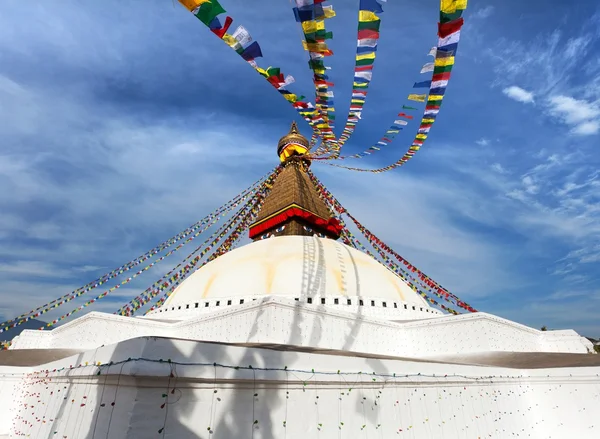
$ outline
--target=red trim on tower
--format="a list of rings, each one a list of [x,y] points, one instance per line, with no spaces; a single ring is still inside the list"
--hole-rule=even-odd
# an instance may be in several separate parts
[[[249,237],[252,239],[267,230],[274,228],[287,221],[293,218],[299,218],[314,226],[329,235],[333,236],[337,239],[341,235],[342,227],[337,219],[333,218],[326,220],[305,210],[295,207],[291,207],[267,220],[249,228]]]

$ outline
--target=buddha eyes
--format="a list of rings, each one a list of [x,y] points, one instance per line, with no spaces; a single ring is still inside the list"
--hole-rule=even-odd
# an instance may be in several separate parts
[[[280,233],[285,229],[285,225],[281,225],[283,226],[278,227],[275,231],[279,233]]]

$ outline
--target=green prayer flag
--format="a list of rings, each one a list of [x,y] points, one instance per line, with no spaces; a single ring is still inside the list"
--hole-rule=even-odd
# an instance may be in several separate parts
[[[220,4],[217,0],[210,0],[210,2],[203,3],[198,9],[198,11],[195,16],[206,25],[209,26],[209,23],[220,14],[226,12],[224,8]]]
[[[360,22],[359,23],[358,28],[359,32],[361,30],[372,30],[379,31],[381,20],[376,20],[378,21]]]
[[[355,65],[358,66],[366,66],[371,65],[374,63],[374,59],[360,59],[362,60],[357,60]]]
[[[408,110],[417,110],[417,108],[409,106],[403,105],[402,108]]]
[[[453,65],[450,65],[446,66],[436,66],[434,69],[433,73],[434,75],[436,74],[448,72],[451,72],[452,70]]]

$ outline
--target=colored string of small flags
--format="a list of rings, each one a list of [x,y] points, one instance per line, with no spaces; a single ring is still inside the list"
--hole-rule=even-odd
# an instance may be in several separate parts
[[[217,244],[231,229],[235,227],[234,231],[208,259],[201,265],[193,270],[195,271],[228,251],[239,239],[242,233],[254,219],[258,213],[263,203],[266,196],[270,191],[272,187],[272,183],[283,168],[277,167],[271,177],[266,181],[262,189],[253,200],[248,203],[237,213],[235,218],[227,225],[217,232],[218,236],[208,246],[204,254]],[[168,282],[164,282],[158,290],[149,293],[147,298],[141,301],[141,305],[132,308],[132,313],[150,301],[161,292],[167,289],[162,297],[151,307],[146,311],[145,315],[153,311],[165,303],[177,287],[192,271],[195,266],[201,259],[202,255],[195,258],[175,276],[171,276]]]
[[[205,231],[245,200],[255,195],[258,186],[271,177],[266,174],[231,200],[204,218],[175,236],[157,246],[140,256],[72,292],[51,301],[0,325],[0,333],[7,331],[49,312],[105,284],[110,280],[119,276],[144,262],[178,242],[187,237],[185,241],[152,263],[140,270],[120,284],[111,288],[107,293],[108,294],[126,284],[150,268],[174,253]],[[84,308],[99,299],[94,299],[83,304]],[[59,321],[55,321],[47,325],[51,326]]]
[[[334,35],[326,30],[325,20],[334,17],[335,13],[332,6],[324,4],[325,0],[295,0],[293,10],[296,22],[300,23],[303,35],[303,47],[309,54],[308,64],[313,73],[313,81],[315,89],[315,100],[316,114],[312,119],[326,145],[335,140],[334,128],[335,114],[333,85],[327,72],[331,68],[325,64],[324,58],[334,55],[327,45],[326,40],[331,39]]]
[[[248,216],[257,210],[257,206],[261,205],[264,198],[270,189],[273,180],[279,172],[279,167],[273,175],[266,180],[263,186],[233,217],[228,224],[224,225],[203,243],[195,249],[180,263],[142,293],[120,308],[116,313],[122,315],[131,315],[148,303],[161,293],[165,292],[164,296],[152,307],[146,313],[153,311],[156,307],[164,303],[177,286],[187,278],[193,272],[229,250],[235,241],[232,241],[231,236],[238,236],[245,229]],[[196,267],[199,263],[233,228],[233,234],[222,243],[200,266]],[[197,252],[201,252],[192,259],[191,259]]]
[[[432,73],[431,80],[414,83],[415,88],[428,88],[428,94],[409,94],[408,99],[417,102],[426,103],[421,122],[414,140],[406,153],[396,162],[388,166],[376,169],[367,169],[350,167],[329,163],[329,165],[355,171],[378,173],[386,172],[404,165],[416,154],[424,144],[439,113],[447,88],[455,61],[455,57],[458,47],[461,29],[464,23],[462,15],[467,6],[467,0],[440,0],[440,21],[438,25],[438,45],[428,53],[434,57],[434,61],[423,66],[421,73]],[[360,158],[371,154],[390,144],[396,135],[408,124],[408,120],[412,120],[413,116],[402,111],[398,115],[399,119],[395,120],[382,139],[363,152],[342,158]],[[415,107],[403,105],[402,110],[416,110]]]
[[[328,204],[332,212],[336,212],[340,215],[346,215],[356,226],[363,235],[386,263],[388,267],[402,278],[413,290],[419,294],[426,300],[453,314],[458,314],[455,310],[437,302],[436,300],[429,297],[427,293],[432,294],[456,306],[464,309],[469,312],[476,312],[477,310],[451,293],[393,250],[386,244],[378,238],[353,217],[325,187],[315,175],[308,169],[307,174],[320,195]],[[346,233],[352,245],[359,245],[361,249],[376,259],[354,236],[350,231],[346,229]],[[402,265],[397,264],[390,259],[389,254],[397,259]],[[418,277],[414,282],[410,279],[414,276]]]
[[[274,87],[294,108],[298,113],[317,133],[319,129],[313,119],[317,119],[317,111],[312,103],[304,101],[305,97],[297,95],[288,90],[288,86],[295,82],[294,76],[284,75],[278,67],[260,68],[255,60],[263,56],[259,42],[253,40],[252,36],[244,26],[238,26],[232,34],[227,33],[234,20],[228,15],[222,25],[218,16],[226,12],[218,0],[177,0],[204,24],[218,37],[237,53]]]
[[[169,408],[179,403],[186,393],[199,391],[179,384],[180,376],[191,376],[185,368],[192,367],[200,374],[211,378],[212,384],[204,387],[204,393],[211,406],[195,421],[208,423],[201,426],[210,435],[220,431],[213,418],[218,402],[234,403],[244,389],[232,386],[227,378],[233,373],[246,383],[245,389],[254,396],[247,412],[256,413],[256,405],[267,392],[283,392],[272,397],[289,399],[292,392],[302,396],[302,400],[314,407],[323,403],[326,395],[332,395],[340,401],[339,405],[360,403],[364,408],[369,404],[371,415],[368,419],[353,412],[351,421],[342,409],[336,416],[319,416],[319,408],[313,416],[301,411],[299,416],[288,416],[287,409],[280,425],[286,432],[288,427],[312,428],[306,422],[315,422],[317,431],[327,429],[331,432],[345,431],[353,437],[357,434],[368,435],[369,430],[377,436],[386,437],[393,432],[399,435],[437,437],[446,433],[468,436],[470,432],[478,437],[532,436],[539,428],[539,422],[549,423],[542,418],[525,426],[519,420],[535,411],[536,403],[516,404],[515,398],[520,397],[527,401],[535,394],[556,399],[568,375],[553,375],[551,381],[532,384],[530,376],[518,372],[501,375],[468,375],[447,371],[435,373],[392,371],[292,368],[284,364],[264,366],[210,362],[179,361],[168,358],[132,357],[109,362],[91,361],[59,368],[34,371],[25,375],[13,400],[15,407],[10,434],[17,437],[79,437],[80,423],[70,421],[70,415],[83,416],[76,409],[90,411],[90,418],[95,419],[93,436],[99,419],[104,419],[106,429],[110,432],[113,410],[127,410],[122,404],[121,386],[122,378],[131,375],[133,364],[150,366],[157,371],[155,377],[166,384],[155,388],[156,394],[148,396],[157,409],[148,418],[145,429],[155,427],[159,437],[173,436],[179,430],[168,422]],[[569,389],[569,398],[561,405],[553,405],[552,409],[587,415],[578,422],[590,422],[588,429],[597,428],[592,411],[573,405],[573,399],[584,397],[592,401],[600,396],[598,374],[587,374]],[[456,414],[452,410],[412,411],[416,407],[423,407],[426,403],[456,408]],[[253,431],[261,426],[264,418],[259,415],[243,420]],[[96,386],[76,385],[77,380],[104,377],[104,383]],[[262,375],[261,381],[280,382],[278,386],[257,387],[257,373]],[[107,387],[108,377],[116,377],[115,384]],[[555,425],[569,432],[569,427],[557,421]],[[380,416],[386,406],[391,416]],[[271,427],[276,426],[271,416],[268,421]],[[508,430],[513,424],[515,432]]]
[[[373,69],[375,62],[377,50],[381,20],[377,14],[383,12],[382,5],[376,0],[360,0],[359,8],[358,21],[357,48],[356,52],[352,94],[349,112],[343,131],[335,145],[335,150],[332,158],[339,157],[340,150],[352,135],[358,122],[361,118],[363,108],[366,101],[369,86],[372,79]]]

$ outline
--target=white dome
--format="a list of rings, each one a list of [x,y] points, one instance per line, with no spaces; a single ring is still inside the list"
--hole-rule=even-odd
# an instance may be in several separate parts
[[[391,271],[368,255],[334,240],[315,237],[295,236],[281,236],[254,242],[229,252],[196,271],[177,288],[162,307],[166,309],[209,300],[259,296],[283,296],[297,299],[301,298],[337,296],[378,298],[391,303],[394,301],[429,309],[427,302]]]

